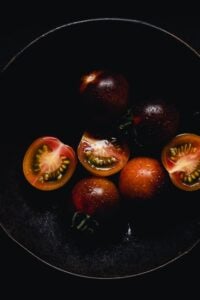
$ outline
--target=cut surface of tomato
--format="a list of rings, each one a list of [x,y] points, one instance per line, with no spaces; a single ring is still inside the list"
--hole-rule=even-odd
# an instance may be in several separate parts
[[[75,170],[77,162],[76,156],[74,150],[69,146],[64,144],[58,139],[54,137],[41,137],[34,141],[30,146],[25,154],[23,162],[23,172],[25,177],[29,183],[37,189],[46,191],[50,190],[54,190],[59,188],[66,184],[73,174]]]
[[[114,137],[106,138],[95,137],[91,135],[87,132],[85,132],[78,147],[78,157],[82,165],[91,173],[95,175],[102,176],[109,176],[114,174],[120,171],[126,164],[129,158],[130,152],[128,146],[118,141],[118,139]]]
[[[162,152],[162,162],[164,166],[168,172],[171,179],[175,186],[183,190],[190,191],[200,190],[200,136],[190,133],[184,133],[186,134],[181,134],[172,139],[170,143],[165,146]]]

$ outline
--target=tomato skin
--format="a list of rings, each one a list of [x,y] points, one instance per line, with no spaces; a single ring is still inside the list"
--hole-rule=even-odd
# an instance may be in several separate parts
[[[129,158],[130,154],[129,148],[126,144],[122,143],[115,145],[115,142],[106,138],[101,138],[93,136],[86,131],[83,135],[80,143],[77,150],[79,160],[85,169],[89,171],[91,174],[104,177],[112,175],[120,171],[126,164]],[[90,156],[87,154],[90,153]]]
[[[152,158],[146,157],[137,157],[132,159],[131,159],[120,173],[119,186],[120,191],[123,197],[129,199],[139,199],[143,200],[148,199],[152,199],[161,189],[164,183],[165,179],[165,174],[164,170],[158,160]]]
[[[138,143],[146,147],[156,147],[157,148],[164,145],[167,142],[176,134],[178,129],[180,116],[177,110],[174,105],[168,103],[163,100],[159,99],[154,99],[142,102],[136,105],[133,109],[133,115],[132,122],[137,134]]]
[[[80,86],[80,93],[82,98],[82,102],[88,115],[94,121],[91,123],[96,123],[101,125],[106,123],[110,123],[124,113],[128,106],[129,88],[128,82],[123,75],[103,70],[96,70],[82,76]]]
[[[77,163],[76,155],[73,149],[69,146],[64,144],[58,139],[54,137],[42,137],[35,140],[29,147],[25,154],[23,161],[23,172],[26,179],[31,185],[37,189],[45,191],[49,191],[57,189],[63,186],[70,179],[74,172],[76,167]],[[60,166],[63,169],[60,172]]]
[[[174,185],[180,189],[187,191],[194,191],[200,189],[200,136],[190,133],[185,133],[176,136],[163,148],[161,157],[163,165],[168,172],[171,180]]]
[[[118,207],[120,196],[117,188],[113,182],[107,179],[103,178],[94,177],[90,177],[80,180],[74,187],[72,191],[72,202],[76,211],[92,216],[95,215],[99,216],[103,216],[107,215],[111,212],[117,207]]]

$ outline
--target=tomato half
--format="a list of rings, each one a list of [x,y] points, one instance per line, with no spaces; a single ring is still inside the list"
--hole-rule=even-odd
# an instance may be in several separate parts
[[[112,175],[120,171],[126,164],[129,158],[130,152],[128,146],[118,141],[118,139],[113,137],[109,138],[103,138],[95,137],[86,132],[85,132],[78,147],[78,157],[82,165],[91,173],[100,176],[107,176]]]
[[[177,136],[168,144],[164,148],[162,152],[162,161],[164,166],[168,172],[171,179],[175,186],[183,190],[192,191],[200,189],[200,136],[194,134],[188,133],[184,133],[186,134],[181,134]]]
[[[46,191],[58,189],[59,188],[66,184],[73,174],[75,170],[77,162],[76,156],[74,150],[69,146],[64,144],[58,139],[54,137],[41,137],[34,141],[30,146],[25,154],[23,162],[23,169],[24,175],[28,182],[37,189]]]

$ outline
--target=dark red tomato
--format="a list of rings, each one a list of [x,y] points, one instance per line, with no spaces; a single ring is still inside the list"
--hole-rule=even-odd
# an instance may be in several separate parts
[[[75,153],[71,147],[64,144],[61,141],[54,137],[41,137],[34,141],[30,146],[25,154],[23,162],[23,170],[25,177],[29,183],[37,189],[46,191],[53,190],[57,189],[63,186],[70,179],[74,172],[76,167],[77,161]]]
[[[94,123],[103,124],[112,122],[112,120],[117,118],[127,110],[128,102],[129,86],[127,81],[123,75],[106,71],[100,70],[98,71],[94,71],[88,74],[84,75],[81,79],[80,89],[80,93],[82,97],[83,106],[86,110],[88,114],[93,119]]]
[[[164,183],[165,175],[164,169],[158,160],[152,158],[144,157],[138,157],[129,161],[120,174],[119,185],[120,191],[124,198],[131,199],[150,199],[154,197],[161,189]]]
[[[149,101],[142,102],[137,105],[133,108],[133,124],[135,129],[137,133],[137,139],[139,143],[145,146],[150,147],[157,147],[163,145],[176,134],[179,124],[179,114],[177,110],[173,104],[169,104],[162,100],[157,99]]]
[[[103,178],[93,177],[83,179],[77,183],[74,187],[72,191],[72,200],[74,207],[77,212],[83,213],[91,216],[95,215],[99,216],[103,216],[107,215],[112,212],[118,206],[119,202],[119,193],[114,183],[107,179]]]
[[[112,175],[120,171],[126,164],[129,158],[130,153],[129,149],[126,145],[121,143],[114,137],[109,139],[105,138],[106,139],[95,137],[86,132],[85,132],[78,147],[78,157],[82,165],[91,173],[95,175],[102,176],[107,176]]]
[[[200,189],[200,136],[193,134],[187,133],[185,134],[181,134],[172,139],[170,143],[165,146],[162,152],[162,161],[164,166],[168,172],[171,179],[175,186],[183,190],[188,191],[194,191]]]

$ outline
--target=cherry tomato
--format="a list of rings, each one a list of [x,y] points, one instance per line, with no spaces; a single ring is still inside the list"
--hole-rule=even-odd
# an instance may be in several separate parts
[[[109,138],[103,138],[95,137],[86,132],[85,132],[78,147],[78,157],[82,165],[91,173],[95,175],[102,176],[108,176],[116,173],[120,171],[124,167],[127,162],[129,158],[130,153],[127,145],[120,143],[117,139],[113,137]]]
[[[152,99],[154,100],[142,102],[136,105],[133,109],[133,125],[137,133],[137,139],[140,144],[149,147],[157,148],[158,146],[162,146],[172,138],[176,134],[179,124],[179,114],[177,110],[173,104],[169,104],[163,100],[157,99]]]
[[[183,190],[188,191],[194,191],[200,189],[200,136],[194,134],[188,133],[178,135],[169,142],[164,148],[162,152],[162,161],[164,166],[168,172],[171,179],[174,185]]]
[[[111,122],[125,112],[128,106],[129,86],[127,81],[123,75],[103,70],[97,70],[84,75],[81,79],[80,88],[80,93],[82,97],[83,106],[86,110],[86,113],[93,119],[93,123],[103,124]]]
[[[91,216],[95,215],[102,216],[106,215],[119,205],[119,193],[117,188],[113,182],[107,179],[103,178],[93,177],[83,179],[77,183],[74,187],[72,191],[72,200],[74,207],[77,212],[83,213]]]
[[[152,158],[144,157],[136,157],[138,158],[131,159],[120,173],[119,185],[120,191],[123,196],[128,199],[150,199],[154,197],[161,189],[164,183],[165,175],[164,169],[158,160]]]
[[[76,167],[77,161],[75,153],[71,147],[64,144],[58,139],[54,137],[41,137],[34,141],[30,146],[25,154],[23,162],[23,170],[25,177],[29,183],[37,189],[46,191],[53,190],[57,189],[63,186],[70,179],[74,172]]]

